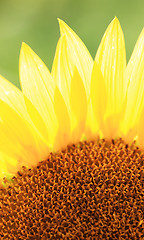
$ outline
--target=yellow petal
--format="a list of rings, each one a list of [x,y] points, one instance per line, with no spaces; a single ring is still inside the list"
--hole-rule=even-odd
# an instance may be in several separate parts
[[[54,149],[56,150],[61,149],[65,147],[69,144],[70,136],[70,120],[68,111],[66,105],[62,96],[58,88],[56,87],[54,99],[54,107],[56,114],[59,125],[58,131],[57,134],[55,141]]]
[[[129,81],[129,85],[127,95],[127,102],[125,114],[122,128],[124,133],[127,134],[128,131],[132,131],[132,127],[133,129],[135,125],[137,125],[143,108],[144,106],[144,28],[139,37],[133,52],[126,69],[125,78]],[[132,139],[134,136],[133,134]]]
[[[15,170],[17,171],[19,167],[23,166],[21,165],[31,166],[35,164],[40,160],[45,159],[48,153],[48,147],[43,144],[42,146],[44,151],[40,151],[43,150],[38,145],[35,136],[36,133],[32,131],[32,130],[25,120],[17,114],[17,112],[12,109],[8,104],[0,100],[0,110],[1,108],[0,115],[0,151],[4,154],[17,161],[17,167]]]
[[[46,127],[44,130],[44,123],[41,121],[39,121],[39,128],[35,125],[36,123],[36,113],[34,114],[34,106],[33,107],[31,103],[31,107],[26,108],[25,102],[28,106],[28,99],[26,102],[26,97],[24,97],[21,91],[11,83],[1,76],[0,77],[0,99],[6,103],[19,114],[20,117],[26,120],[27,124],[29,124],[29,126],[34,133],[35,138],[37,142],[38,146],[41,150],[43,152],[45,148],[47,136],[46,137],[47,132]],[[30,117],[27,110],[29,109],[30,116],[32,117],[30,119]],[[35,120],[32,122],[33,118]],[[37,119],[37,124],[38,124],[38,120]],[[43,127],[43,132],[42,130]]]
[[[1,185],[2,180],[5,176],[6,178],[6,174],[8,171],[6,163],[6,159],[3,155],[3,153],[0,153],[0,187]]]
[[[86,128],[85,132],[87,139],[92,140],[92,139],[96,139],[100,133],[100,127],[102,131],[103,129],[104,131],[103,121],[104,123],[104,115],[106,110],[106,106],[107,102],[105,85],[103,77],[100,69],[95,61],[94,62],[91,80],[91,97],[88,102],[88,111],[86,124]]]
[[[50,134],[49,136],[48,131],[44,121],[43,120],[43,119],[37,110],[27,97],[24,96],[25,104],[30,117],[32,121],[32,122],[36,128],[39,134],[45,143],[47,143],[49,138],[50,138]]]
[[[97,52],[95,59],[100,68],[104,78],[107,95],[108,102],[107,105],[107,109],[105,118],[110,119],[113,114],[113,121],[105,120],[105,124],[107,129],[107,133],[110,138],[118,133],[111,132],[112,129],[114,129],[118,128],[119,123],[120,119],[118,118],[119,114],[122,110],[125,99],[126,94],[127,86],[128,83],[124,80],[124,73],[126,65],[126,60],[125,45],[123,33],[119,22],[117,18],[115,18],[110,24],[107,29],[103,37]],[[113,124],[110,127],[109,124]]]
[[[0,153],[0,183],[2,178],[7,177],[8,172],[10,174],[12,174],[16,172],[17,164],[17,160],[13,158],[12,158],[5,154],[1,152]]]
[[[137,127],[137,138],[138,146],[143,149],[144,149],[144,107],[141,113],[141,115],[138,122]]]
[[[94,111],[93,110],[92,101],[90,98],[87,105],[88,105],[87,115],[86,124],[85,131],[84,133],[87,140],[94,140],[98,137],[99,133],[99,128],[98,121],[95,117]]]
[[[67,63],[70,70],[70,72],[74,70],[74,66],[76,66],[85,86],[87,97],[89,97],[90,91],[90,83],[93,61],[87,49],[80,39],[67,24],[60,20],[59,21],[61,36],[65,36],[65,39],[67,47],[64,50],[61,46],[60,42],[57,47],[53,65],[52,70],[52,74],[57,80],[59,86],[63,86],[63,82],[66,81],[66,85],[70,85],[69,83],[70,79],[67,74],[65,78],[63,79],[64,74],[65,76],[65,68],[67,68]],[[67,59],[64,64],[61,62],[61,58],[63,58],[59,56],[62,54],[65,55]]]
[[[92,73],[91,84],[91,95],[92,105],[95,117],[95,122],[98,122],[100,128],[102,128],[102,127],[104,123],[104,119],[106,111],[107,105],[107,101],[108,101],[107,97],[107,93],[105,84],[104,79],[98,65],[97,64],[95,60]]]
[[[25,119],[29,121],[30,121],[30,119],[26,109],[24,98],[22,92],[16,87],[11,83],[6,80],[5,78],[0,75],[0,99],[5,102],[11,107],[21,116]]]
[[[71,80],[74,68],[74,65],[70,62],[67,50],[67,45],[66,36],[62,36],[59,40],[57,46],[57,48],[55,56],[52,70],[52,74],[55,81],[59,88],[66,103],[67,107],[69,106],[69,96],[70,92]]]
[[[55,70],[54,78],[57,82],[59,89],[63,97],[67,107],[70,117],[72,117],[71,114],[70,98],[71,90],[71,82],[73,78],[73,74],[74,72],[75,66],[70,63],[69,58],[67,50],[68,46],[67,45],[66,37],[65,35],[61,37],[60,38],[57,45],[57,49],[55,57],[55,67],[56,65],[58,66],[53,69]],[[72,119],[71,120],[72,122]]]
[[[71,82],[70,102],[71,109],[71,113],[72,119],[71,119],[72,137],[72,142],[75,142],[80,141],[81,138],[83,133],[84,133],[86,121],[87,111],[87,100],[86,93],[83,82],[81,78],[77,69],[75,67],[74,72]]]
[[[121,109],[121,101],[123,101],[126,90],[124,79],[124,72],[126,65],[126,61],[125,46],[123,33],[119,22],[117,18],[115,18],[110,24],[107,29],[103,37],[97,52],[95,59],[101,70],[104,77],[108,98],[109,99],[108,106],[108,116],[112,113],[117,112]]]
[[[54,78],[57,82],[58,86],[66,104],[70,118],[71,128],[71,132],[72,130],[73,132],[75,127],[75,135],[74,131],[73,134],[72,140],[80,138],[77,136],[81,135],[80,133],[84,127],[84,118],[83,121],[83,127],[81,124],[81,129],[79,129],[79,135],[78,133],[78,129],[79,121],[81,121],[84,116],[84,112],[82,107],[81,109],[81,103],[77,102],[77,106],[76,106],[75,102],[79,100],[77,91],[81,92],[82,90],[81,95],[84,101],[83,106],[86,100],[85,97],[86,93],[83,82],[78,71],[74,71],[75,67],[74,63],[72,64],[70,60],[69,61],[70,57],[67,50],[68,49],[68,45],[65,34],[59,39],[57,46],[57,49],[54,62],[53,69],[53,76]],[[78,114],[78,107],[80,111]],[[80,113],[82,114],[80,120]],[[73,74],[75,75],[73,78]]]
[[[48,144],[52,147],[53,145],[57,130],[58,126],[53,104],[54,98],[55,85],[49,72],[47,68],[40,58],[35,54],[29,46],[24,43],[22,45],[20,56],[20,81],[21,79],[22,90],[25,96],[30,100],[37,110],[41,116],[48,130],[49,135],[52,137],[48,139]]]

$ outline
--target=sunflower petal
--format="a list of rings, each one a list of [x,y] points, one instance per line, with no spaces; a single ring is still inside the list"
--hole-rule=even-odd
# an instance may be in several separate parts
[[[5,154],[1,152],[0,153],[0,183],[2,178],[7,177],[8,172],[10,174],[12,174],[16,172],[17,164],[17,160],[13,158],[12,158]]]
[[[87,110],[87,100],[86,93],[83,82],[81,78],[77,69],[76,67],[74,70],[74,73],[71,82],[70,102],[72,117],[71,122],[72,126],[72,142],[75,142],[80,140],[84,131],[86,122]]]
[[[24,96],[25,104],[29,115],[32,121],[32,122],[40,135],[44,142],[47,143],[50,136],[49,136],[47,127],[46,126],[44,121],[43,120],[43,119],[37,110],[27,97]]]
[[[0,154],[0,185],[1,187],[2,180],[5,176],[6,178],[6,174],[8,171],[6,163],[6,159],[3,155],[5,154],[1,153]]]
[[[67,78],[67,76],[63,79],[64,74],[67,63],[69,66],[71,72],[71,68],[73,74],[74,66],[76,66],[85,86],[87,97],[89,97],[90,93],[90,82],[92,69],[93,63],[92,57],[90,55],[87,49],[80,39],[66,23],[59,19],[59,21],[61,36],[65,36],[65,39],[67,47],[64,49],[65,53],[63,53],[63,48],[61,48],[59,43],[56,50],[56,53],[52,69],[52,75],[54,76],[58,76],[57,81],[59,86],[60,84],[60,87],[65,80],[65,84],[70,86],[69,81],[70,83],[70,78]],[[60,56],[61,54],[65,54],[67,58],[67,60],[65,64],[64,65],[62,61],[61,63],[61,58]],[[59,66],[61,66],[61,70],[60,71]]]
[[[0,76],[0,99],[4,102],[8,104],[13,110],[15,110],[18,115],[25,120],[31,129],[31,131],[32,131],[38,146],[39,149],[40,147],[41,152],[45,152],[46,146],[46,141],[45,137],[46,133],[46,129],[41,132],[41,129],[44,124],[39,124],[42,127],[38,129],[34,128],[37,127],[34,125],[35,124],[36,120],[36,114],[34,115],[35,119],[35,122],[33,123],[29,115],[25,104],[28,100],[26,102],[26,97],[24,97],[21,91],[11,83],[7,81],[4,77]],[[31,113],[31,117],[34,110],[34,105],[33,107],[31,103],[31,107],[29,112]],[[42,123],[42,121],[40,122]],[[43,133],[45,134],[42,134]]]
[[[97,64],[95,60],[92,73],[91,84],[91,97],[93,109],[95,116],[95,120],[98,121],[100,127],[102,127],[102,125],[104,121],[104,117],[106,112],[107,102],[108,101],[107,97],[107,93],[105,84],[104,79],[98,65]]]
[[[121,101],[124,101],[124,97],[126,90],[124,79],[124,73],[126,65],[126,59],[125,46],[123,33],[119,22],[117,18],[115,18],[110,24],[107,29],[103,37],[100,45],[97,52],[95,59],[100,68],[104,77],[108,98],[109,99],[107,113],[109,115],[120,110],[121,108]]]
[[[43,151],[38,147],[37,142],[35,138],[35,134],[25,120],[17,114],[17,112],[12,109],[8,104],[0,100],[0,131],[1,135],[0,140],[0,152],[1,152],[6,155],[8,154],[9,157],[16,160],[17,162],[17,166],[16,171],[20,166],[25,165],[31,166],[38,162],[41,158],[45,158],[48,151],[47,145],[44,152],[44,142],[43,145]]]
[[[127,87],[127,82],[124,81],[124,73],[126,65],[126,60],[125,45],[123,33],[119,22],[117,18],[115,18],[110,24],[107,29],[103,37],[97,52],[95,59],[100,68],[104,78],[107,94],[107,98],[108,100],[106,114],[105,118],[109,119],[109,120],[105,120],[105,124],[108,137],[114,137],[114,132],[111,132],[112,129],[117,129],[120,121],[119,117],[119,113],[123,110],[122,109],[125,99]],[[113,121],[109,121],[111,118],[112,114],[113,116]],[[110,127],[109,124],[113,124]],[[116,131],[115,134],[117,134]]]
[[[70,120],[68,111],[66,105],[62,96],[58,88],[59,87],[56,87],[54,99],[54,107],[56,114],[59,125],[58,131],[57,134],[55,141],[54,149],[57,150],[57,149],[61,149],[65,147],[66,147],[69,142],[70,136]]]
[[[51,137],[48,141],[49,141],[49,145],[53,145],[57,130],[57,122],[53,104],[54,98],[55,85],[49,72],[47,68],[40,58],[35,54],[29,46],[24,43],[22,45],[20,56],[20,78],[23,92],[26,97],[30,100],[37,110],[43,119],[48,130],[48,132]]]
[[[134,128],[134,126],[138,124],[141,113],[144,106],[144,28],[138,39],[133,52],[126,69],[125,78],[129,81],[129,85],[127,95],[127,102],[125,114],[123,122],[123,131],[126,135],[128,131],[132,131],[132,128]],[[134,137],[133,135],[132,138]]]
[[[6,80],[5,78],[0,75],[0,99],[5,102],[11,107],[21,116],[23,116],[23,118],[29,121],[30,121],[29,115],[28,115],[25,104],[24,97],[21,91],[15,86],[11,83]]]
[[[69,106],[69,96],[70,92],[71,80],[74,68],[74,67],[69,60],[69,58],[67,50],[67,44],[66,37],[65,35],[61,37],[60,38],[58,42],[55,56],[52,70],[52,74],[55,81],[59,88],[66,103],[67,107]]]
[[[144,107],[141,113],[141,117],[140,115],[139,121],[137,125],[137,135],[138,139],[137,137],[138,146],[143,149],[144,149]]]

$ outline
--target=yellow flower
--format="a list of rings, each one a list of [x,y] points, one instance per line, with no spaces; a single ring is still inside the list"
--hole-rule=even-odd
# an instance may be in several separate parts
[[[61,36],[58,42],[51,74],[40,58],[23,42],[20,54],[20,79],[22,92],[10,83],[0,76],[0,178],[6,177],[3,181],[6,185],[0,188],[0,239],[116,239],[143,239],[143,207],[144,203],[143,188],[143,170],[144,152],[134,145],[134,139],[140,148],[144,148],[144,130],[143,126],[144,114],[144,29],[140,35],[127,67],[124,38],[119,21],[116,17],[108,27],[103,37],[95,57],[94,62],[85,46],[78,37],[63,21],[59,20]],[[12,182],[8,182],[9,174],[15,174]]]
[[[0,164],[0,178],[15,173],[24,165],[30,167],[35,165],[41,160],[45,160],[48,156],[49,152],[64,148],[69,144],[78,142],[84,139],[96,139],[98,136],[110,139],[122,137],[127,143],[131,142],[136,138],[140,147],[144,147],[144,130],[143,126],[144,110],[144,29],[140,35],[132,55],[126,67],[126,58],[124,36],[119,22],[116,17],[108,27],[103,37],[95,57],[94,62],[85,46],[76,34],[61,20],[59,20],[61,35],[57,45],[56,51],[51,74],[39,57],[33,51],[29,46],[23,43],[21,48],[19,65],[20,79],[22,92],[2,77],[0,77]]]

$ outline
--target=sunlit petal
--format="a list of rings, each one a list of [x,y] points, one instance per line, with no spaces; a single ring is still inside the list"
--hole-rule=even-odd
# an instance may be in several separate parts
[[[35,54],[29,46],[24,43],[22,45],[20,57],[20,78],[23,92],[26,97],[30,100],[37,110],[43,119],[44,122],[47,128],[48,134],[51,136],[48,140],[49,145],[53,145],[57,130],[57,126],[58,127],[55,113],[53,104],[54,98],[55,85],[49,72],[47,68],[40,58]]]
[[[53,77],[61,92],[68,108],[69,104],[69,96],[70,92],[71,80],[73,74],[74,68],[74,64],[71,64],[70,60],[69,62],[69,58],[67,50],[67,45],[66,36],[61,36],[58,42],[53,65],[52,72]]]
[[[64,86],[68,84],[70,80],[69,80],[68,73],[66,76],[65,71],[65,68],[69,68],[70,74],[72,69],[72,73],[73,71],[74,66],[76,66],[85,86],[87,97],[89,97],[90,91],[90,82],[93,63],[93,61],[87,49],[83,43],[80,39],[67,24],[60,20],[59,21],[61,36],[65,36],[65,40],[64,40],[67,47],[63,50],[63,46],[61,42],[59,43],[57,47],[52,70],[52,74],[57,80],[59,86],[63,86],[64,81],[66,82]],[[64,64],[64,57],[61,57],[61,54],[66,56],[66,59]],[[60,68],[59,66],[61,66],[61,70]]]
[[[9,156],[11,159],[15,159],[17,162],[17,168],[14,169],[17,170],[23,165],[29,166],[33,166],[35,164],[39,161],[45,158],[48,151],[48,147],[42,141],[42,148],[39,141],[39,146],[36,137],[36,132],[31,129],[28,123],[21,117],[6,103],[0,100],[0,134],[1,132],[0,139],[0,152],[4,153],[4,154]]]
[[[57,78],[58,82],[58,86],[61,92],[66,104],[69,113],[71,126],[71,131],[72,135],[71,138],[74,142],[79,140],[81,136],[84,131],[85,123],[86,119],[87,105],[86,91],[82,79],[78,70],[69,60],[69,57],[67,49],[68,48],[68,44],[66,40],[66,36],[64,34],[59,40],[57,47],[57,51],[56,52],[54,65],[55,65],[54,69],[55,73],[53,72],[55,81]]]
[[[8,176],[8,174],[14,174],[16,172],[17,166],[17,160],[13,158],[10,157],[2,152],[0,152],[0,185],[1,183],[1,179]]]
[[[36,119],[36,110],[30,101],[28,105],[28,99],[24,96],[23,95],[21,91],[11,83],[1,76],[0,77],[0,99],[6,103],[18,113],[20,117],[21,117],[26,120],[26,121],[29,125],[31,128],[31,130],[35,132],[35,137],[39,146],[40,146],[43,141],[46,142],[47,138],[48,139],[46,127],[44,130],[44,126],[45,126],[41,118],[41,122],[40,119],[40,115],[39,118],[39,124],[37,127],[38,121],[37,117]],[[30,114],[31,116],[33,118],[30,118]],[[29,114],[28,112],[29,109]],[[34,113],[35,111],[35,114],[32,113]],[[27,104],[27,108],[26,106]],[[43,132],[42,130],[43,128]]]
[[[113,133],[109,130],[112,129],[117,129],[120,119],[115,116],[119,116],[120,111],[122,110],[125,99],[127,87],[127,81],[124,80],[124,73],[126,65],[126,60],[125,45],[123,33],[119,22],[117,18],[115,18],[110,24],[107,29],[103,37],[97,52],[95,59],[100,68],[104,78],[107,95],[108,102],[107,103],[107,108],[106,112],[105,121],[107,121],[106,118],[111,118],[112,114],[114,116],[113,121],[108,122],[110,123],[105,123],[107,126],[107,133],[109,137],[112,137]],[[110,124],[114,125],[110,127],[109,124]],[[115,132],[115,133],[117,136],[117,132]]]
[[[136,133],[133,130],[137,124],[138,124],[141,113],[144,106],[144,28],[139,37],[133,52],[126,69],[125,77],[126,81],[129,81],[129,85],[127,95],[127,101],[123,125],[122,124],[124,134],[126,134],[129,132],[133,132],[132,136],[131,134],[131,138],[132,140]]]
[[[6,80],[5,78],[0,75],[0,99],[5,102],[12,108],[21,116],[23,116],[24,119],[27,119],[27,121],[30,121],[29,114],[28,116],[27,110],[25,104],[24,98],[22,92],[15,86],[11,83]]]
[[[57,134],[54,145],[54,149],[60,149],[66,147],[68,143],[69,145],[71,131],[70,122],[70,118],[66,105],[62,96],[58,88],[56,88],[54,99],[54,107],[56,114],[59,125],[58,131]]]
[[[137,131],[137,138],[138,146],[144,150],[144,107],[141,113],[141,115],[138,122],[136,127]]]
[[[71,110],[72,122],[71,120],[72,136],[72,142],[76,142],[80,140],[84,132],[85,128],[87,113],[87,102],[86,93],[83,82],[81,78],[77,69],[75,67],[74,72],[71,82],[70,102]]]
[[[103,128],[104,120],[105,120],[104,118],[106,111],[108,102],[107,95],[106,86],[100,69],[96,62],[95,60],[92,73],[91,84],[91,97],[92,105],[95,117],[95,122],[98,122],[100,128]]]

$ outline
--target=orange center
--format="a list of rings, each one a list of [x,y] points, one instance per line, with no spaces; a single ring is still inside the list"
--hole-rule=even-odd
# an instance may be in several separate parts
[[[101,140],[98,142],[85,142],[69,146],[63,151],[56,153],[51,153],[46,161],[40,162],[38,166],[32,169],[28,169],[24,168],[13,178],[14,182],[9,184],[6,188],[0,190],[0,233],[1,239],[30,239],[131,239],[142,239],[144,228],[143,222],[144,206],[143,178],[144,160],[144,154],[136,147],[134,143],[130,146],[125,144],[121,139],[109,141]]]

